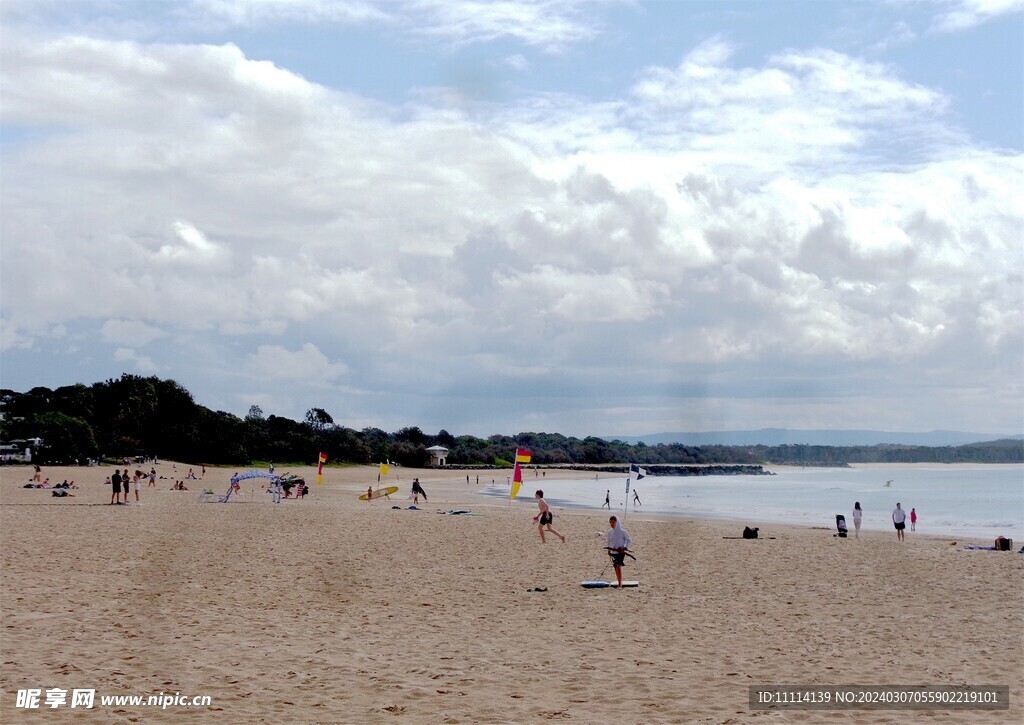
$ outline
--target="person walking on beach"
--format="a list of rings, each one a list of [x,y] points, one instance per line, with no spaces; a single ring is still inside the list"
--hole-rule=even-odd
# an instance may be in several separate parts
[[[602,507],[607,507],[610,511],[610,490],[606,490],[606,496],[605,501]]]
[[[141,475],[141,470],[136,470],[132,480],[136,503],[139,503],[139,498]],[[127,497],[127,491],[126,493],[126,499]]]
[[[859,501],[855,503],[852,514],[855,530],[855,538],[859,538],[859,531],[861,526],[862,514],[862,510]]]
[[[546,526],[548,531],[559,537],[564,544],[567,538],[552,528],[553,515],[548,504],[544,499],[542,490],[537,490],[535,494],[540,512],[534,519],[538,524],[538,530],[542,543],[546,543],[544,527]]]
[[[634,489],[633,494],[633,501],[634,507],[637,505],[642,505],[638,495],[638,493],[636,489]]]
[[[610,529],[606,535],[606,544],[609,554],[612,558],[613,565],[618,585],[621,590],[622,583],[622,568],[628,548],[632,545],[632,540],[629,534],[618,522],[617,516],[612,515],[609,520]]]
[[[148,486],[155,487],[156,485],[156,479],[157,475],[154,467],[150,469],[149,477]]]
[[[115,471],[111,478],[112,493],[110,505],[116,504],[120,504],[121,480],[121,475],[118,469],[115,469]]]
[[[916,509],[912,507],[910,514],[910,522],[911,526],[910,530],[913,532],[916,532],[917,514]]]
[[[901,503],[897,502],[896,507],[892,513],[892,518],[897,534],[898,540],[902,542],[905,538],[904,529],[905,529],[906,513],[901,507]]]

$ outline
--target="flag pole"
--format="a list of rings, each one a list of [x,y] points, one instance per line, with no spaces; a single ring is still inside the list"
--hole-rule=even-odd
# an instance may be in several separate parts
[[[517,446],[514,454],[513,461],[513,474],[510,489],[510,494],[507,509],[510,511],[513,498],[512,494],[515,489],[515,480],[516,470],[518,467],[518,458],[519,450]]]
[[[632,464],[628,464],[628,469],[626,485],[626,496],[624,504],[624,508],[622,518],[623,522],[624,521],[629,504],[629,493],[630,489],[632,468]]]

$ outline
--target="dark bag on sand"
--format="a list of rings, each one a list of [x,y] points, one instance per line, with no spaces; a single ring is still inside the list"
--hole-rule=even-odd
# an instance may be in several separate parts
[[[743,539],[758,539],[758,528],[745,527],[743,533]]]
[[[1011,551],[1013,544],[1012,539],[1007,538],[1000,536],[995,541],[995,549],[1001,551]]]

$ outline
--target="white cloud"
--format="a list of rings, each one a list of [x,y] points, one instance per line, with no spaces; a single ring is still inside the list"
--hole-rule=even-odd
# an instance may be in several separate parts
[[[211,269],[217,268],[230,261],[230,253],[222,247],[210,241],[203,233],[187,222],[181,221],[175,221],[173,227],[178,243],[161,246],[155,256],[155,261],[202,266]]]
[[[284,23],[360,25],[392,21],[392,16],[387,10],[389,4],[362,0],[189,0],[187,10],[181,14],[195,22],[221,24],[227,26],[249,27]]]
[[[933,18],[933,29],[943,32],[954,32],[966,30],[991,20],[1019,13],[1024,12],[1024,0],[939,0],[938,4],[942,11]]]
[[[135,350],[127,348],[117,348],[114,353],[114,360],[131,365],[136,371],[146,374],[152,374],[160,371],[160,367],[149,357],[144,355],[139,355]]]
[[[279,380],[300,381],[306,384],[315,385],[329,383],[346,374],[348,367],[342,362],[331,362],[313,343],[306,343],[300,349],[293,352],[279,345],[260,345],[254,354],[249,355],[246,362],[248,370],[258,378],[266,380]]]
[[[423,19],[417,25],[417,30],[424,36],[439,39],[457,46],[511,38],[532,46],[539,46],[548,51],[562,51],[566,46],[595,38],[599,30],[591,13],[594,3],[577,0],[540,0],[525,2],[474,0],[417,0],[407,7]]]
[[[120,346],[114,358],[151,372],[157,365],[131,350],[170,335],[188,338],[159,357],[164,371],[198,370],[225,407],[263,401],[285,415],[319,403],[301,394],[351,385],[352,418],[412,420],[418,403],[427,415],[449,391],[486,390],[492,399],[526,380],[534,391],[622,407],[637,379],[671,392],[713,387],[707,399],[726,400],[728,385],[763,379],[769,399],[813,359],[852,389],[853,364],[907,381],[934,375],[951,388],[980,357],[989,356],[1002,384],[1013,385],[1021,330],[1020,234],[1024,159],[972,147],[944,117],[950,98],[907,80],[894,68],[823,49],[789,50],[737,68],[733,46],[716,37],[688,52],[677,66],[645,68],[628,96],[601,101],[542,93],[510,106],[481,104],[454,110],[423,96],[399,109],[319,86],[271,63],[252,61],[236,46],[153,45],[71,37],[30,42],[16,36],[2,45],[6,123],[49,129],[6,149],[0,215],[3,243],[0,332],[7,350],[45,346],[51,329],[101,326],[100,340]],[[501,13],[579,12],[577,5],[479,8],[487,17],[453,29],[453,38],[485,37]],[[545,48],[558,42],[557,22],[530,40]],[[270,398],[244,394],[280,382]],[[445,14],[439,5],[420,4],[419,12]],[[251,12],[287,12],[279,2]],[[625,347],[654,351],[644,357],[624,354]],[[327,8],[305,3],[296,13]]]

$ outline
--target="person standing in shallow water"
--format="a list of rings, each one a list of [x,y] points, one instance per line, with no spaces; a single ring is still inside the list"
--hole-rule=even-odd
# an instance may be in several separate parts
[[[916,525],[918,517],[916,511],[914,507],[911,508],[909,519],[910,517],[910,524],[911,524],[910,528],[911,532],[916,532]]]
[[[538,529],[542,543],[546,543],[545,534],[545,525],[549,532],[554,534],[560,538],[563,544],[567,538],[552,528],[553,515],[548,504],[544,499],[542,490],[537,490],[535,495],[540,511],[539,515],[534,517],[534,521],[538,521]]]

